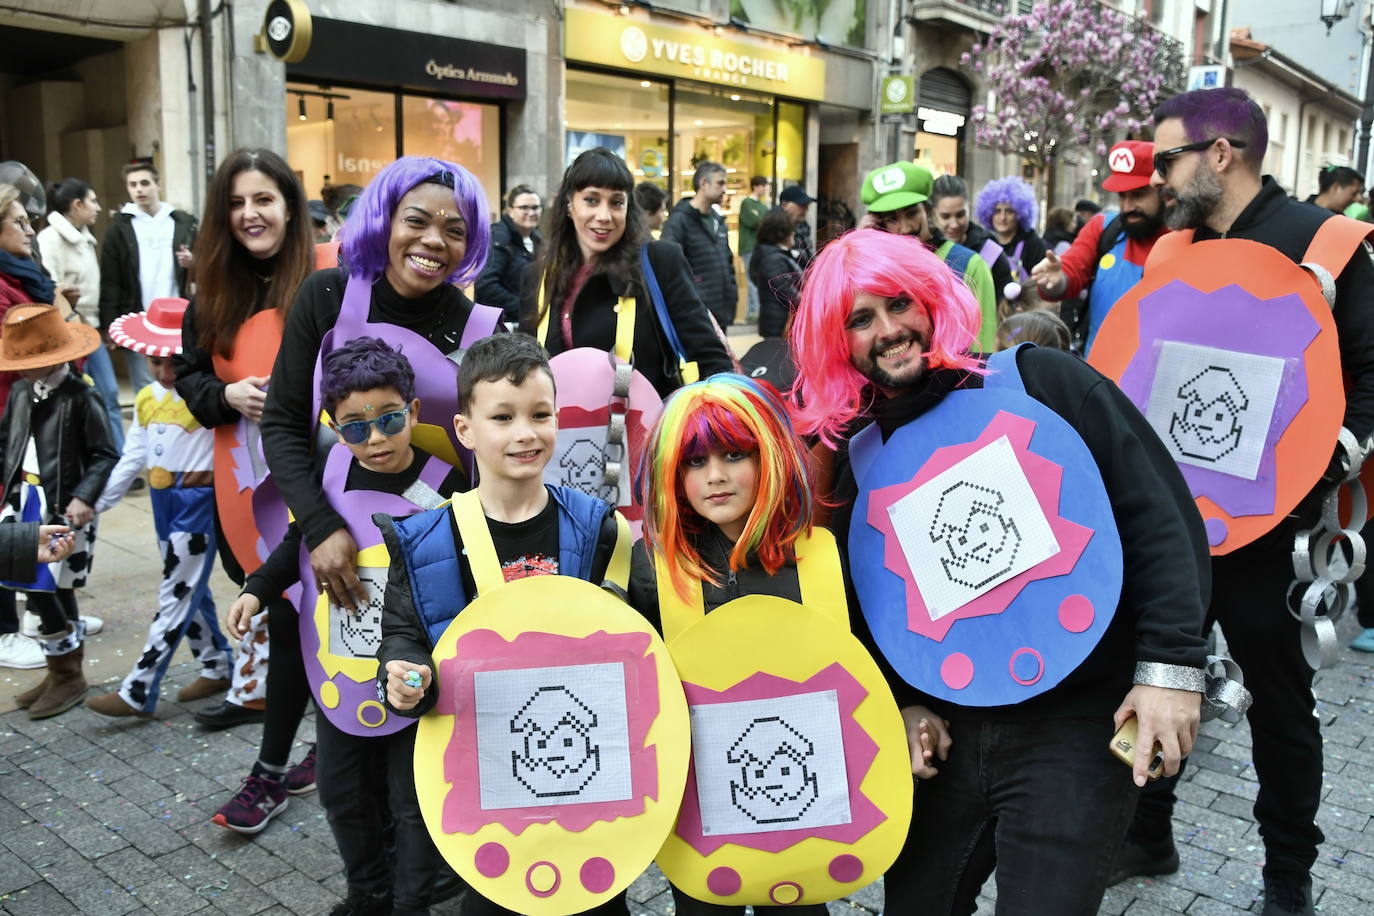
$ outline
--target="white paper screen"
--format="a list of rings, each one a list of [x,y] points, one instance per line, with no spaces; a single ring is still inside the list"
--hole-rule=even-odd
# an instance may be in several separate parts
[[[557,434],[553,456],[544,471],[544,480],[547,484],[566,486],[617,505],[618,493],[616,488],[605,486],[603,480],[605,463],[607,430],[605,426],[561,429]]]
[[[836,692],[831,690],[779,698],[690,706],[693,754],[704,835],[708,836],[761,833],[850,823],[848,784]]]
[[[888,509],[897,537],[932,620],[939,620],[1005,581],[1059,553],[1057,541],[1007,438],[1002,436],[893,503]]]
[[[329,652],[335,656],[357,658],[375,658],[381,641],[381,620],[388,569],[359,567],[357,573],[366,593],[366,598],[356,614],[346,608],[329,603]]]
[[[475,672],[474,676],[481,809],[485,810],[625,800],[632,795],[623,664],[599,664]]]

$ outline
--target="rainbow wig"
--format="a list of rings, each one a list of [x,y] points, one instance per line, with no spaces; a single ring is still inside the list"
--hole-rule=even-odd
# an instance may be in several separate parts
[[[637,499],[644,507],[643,534],[648,555],[665,559],[675,591],[686,600],[691,579],[721,584],[716,572],[704,564],[692,540],[709,524],[690,505],[682,485],[687,460],[719,450],[757,453],[759,462],[755,502],[729,560],[731,571],[747,566],[747,556],[754,551],[767,574],[774,575],[791,556],[797,538],[810,530],[813,511],[813,477],[806,448],[794,431],[784,400],[772,385],[737,374],[721,373],[673,392],[649,435],[637,482]]]
[[[933,324],[932,338],[925,359],[928,368],[957,368],[983,373],[981,363],[969,353],[980,329],[981,310],[973,294],[936,253],[932,253],[918,238],[870,229],[853,231],[826,245],[807,271],[790,334],[790,351],[798,373],[791,394],[798,431],[804,435],[819,435],[830,447],[837,445],[848,425],[867,408],[869,380],[851,365],[846,324],[857,291],[888,298],[904,295],[925,308]]]
[[[383,273],[389,261],[388,246],[394,212],[403,196],[421,183],[436,183],[452,188],[456,207],[466,226],[466,246],[464,256],[446,282],[466,285],[475,281],[485,265],[489,250],[490,230],[487,198],[484,191],[474,176],[460,165],[435,158],[404,156],[385,166],[359,195],[339,233],[342,260],[350,276],[361,276],[371,284]]]
[[[999,204],[1007,204],[1013,207],[1018,219],[1019,231],[1034,231],[1036,226],[1037,206],[1034,189],[1020,177],[1012,176],[991,181],[985,185],[978,197],[976,205],[976,218],[981,225],[990,228],[994,208]]]

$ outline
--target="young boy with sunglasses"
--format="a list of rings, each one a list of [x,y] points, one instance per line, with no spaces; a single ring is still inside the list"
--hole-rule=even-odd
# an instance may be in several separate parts
[[[419,413],[413,370],[405,356],[376,337],[360,337],[329,353],[324,360],[320,396],[336,441],[329,448],[344,447],[351,453],[345,489],[349,491],[374,491],[400,496],[414,504],[416,512],[439,504],[456,492],[467,489],[464,471],[454,468],[435,489],[419,478],[431,456],[411,441]],[[229,634],[239,639],[261,607],[298,581],[300,573],[301,533],[293,521],[282,542],[249,578],[227,615]],[[257,834],[285,807],[292,790],[287,772],[258,760],[238,794],[213,817],[215,823],[242,833]],[[387,737],[367,739],[342,736],[341,741],[355,741],[359,757],[370,753],[389,740],[413,740],[413,728]],[[338,817],[327,811],[338,836]],[[330,726],[317,717],[317,732]]]

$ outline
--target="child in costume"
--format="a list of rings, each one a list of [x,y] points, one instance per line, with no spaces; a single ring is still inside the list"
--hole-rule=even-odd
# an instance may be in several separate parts
[[[460,413],[453,419],[458,438],[475,455],[479,482],[476,489],[506,582],[534,575],[578,575],[596,584],[604,579],[619,534],[614,509],[605,502],[570,488],[545,486],[542,471],[553,453],[557,431],[554,382],[544,350],[528,336],[497,334],[480,341],[466,352],[459,374]],[[446,506],[391,523],[378,516],[392,559],[383,614],[378,685],[388,707],[403,716],[418,717],[434,707],[437,697],[432,631],[439,631],[463,609],[463,596],[477,593],[454,515]],[[454,556],[461,581],[437,581],[434,561],[415,569],[410,561],[421,549],[428,556]],[[463,910],[467,916],[510,912],[470,891]],[[414,819],[397,823],[397,859],[407,830],[424,832],[417,805]],[[618,895],[590,912],[625,913],[624,895]],[[392,768],[394,794],[396,777],[414,774],[410,761],[397,761]],[[380,856],[382,839],[375,827],[369,837]],[[578,557],[579,569],[561,568],[571,554]],[[413,775],[408,803],[415,805]],[[575,546],[562,542],[565,537],[576,537]]]
[[[222,633],[208,582],[215,554],[213,467],[213,432],[199,425],[173,386],[175,373],[171,357],[181,348],[181,329],[187,301],[175,298],[154,299],[146,312],[125,314],[108,327],[111,341],[146,356],[155,380],[136,394],[133,420],[121,456],[95,508],[102,513],[117,504],[146,467],[148,473],[155,530],[163,563],[163,577],[158,590],[158,605],[142,655],[115,692],[87,699],[85,705],[97,714],[113,718],[152,714],[158,701],[161,681],[183,636],[201,667],[199,678],[177,692],[179,702],[194,701],[229,689],[232,655]]]
[[[5,313],[0,351],[0,370],[18,371],[22,377],[11,388],[4,415],[4,434],[0,438],[0,465],[4,470],[4,503],[0,519],[69,524],[73,529],[75,548],[63,562],[42,567],[35,581],[2,583],[1,599],[13,607],[13,589],[27,592],[29,608],[40,616],[39,642],[48,670],[43,682],[15,698],[34,720],[56,715],[77,704],[88,687],[82,671],[85,625],[79,614],[74,589],[84,586],[90,569],[95,539],[96,515],[94,507],[119,456],[113,445],[105,410],[97,392],[68,364],[101,346],[98,332],[82,324],[64,322],[56,307],[18,304]]]
[[[811,537],[816,488],[808,452],[794,430],[782,397],[770,384],[738,374],[720,374],[678,390],[669,398],[650,435],[637,483],[645,510],[643,539],[633,547],[629,603],[662,629],[660,595],[672,590],[685,602],[698,585],[705,615],[736,599],[761,594],[805,604],[798,558],[800,540]],[[678,913],[687,916],[744,912],[744,908],[697,901],[675,885],[671,886]],[[786,907],[791,911],[821,916],[827,911],[824,903]],[[930,740],[923,735],[920,753],[927,765],[931,758]],[[666,571],[671,581],[659,583],[658,571]],[[775,907],[754,905],[755,910]]]
[[[375,337],[360,337],[325,355],[320,395],[337,442],[330,448],[343,447],[351,451],[346,488],[350,491],[375,491],[407,497],[418,508],[438,504],[466,484],[464,474],[453,468],[436,491],[419,478],[431,456],[411,442],[419,411],[413,369],[405,356]],[[321,748],[314,780],[303,788],[293,783],[293,771],[258,760],[238,793],[212,817],[214,823],[240,833],[257,834],[287,806],[289,794],[304,794],[319,785],[326,810],[347,863],[350,851],[361,848],[349,832],[341,807],[372,810],[374,785],[331,791],[330,777],[343,758],[361,775],[383,770],[393,742],[405,745],[394,753],[409,754],[414,730],[376,738],[358,738],[340,733],[321,715],[316,718],[316,732]],[[299,580],[302,536],[298,526],[292,522],[283,541],[246,581],[243,590],[232,606],[227,619],[231,635],[239,639],[263,607]]]

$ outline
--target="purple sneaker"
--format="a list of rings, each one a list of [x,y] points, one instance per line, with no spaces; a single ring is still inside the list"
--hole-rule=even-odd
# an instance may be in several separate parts
[[[300,763],[290,768],[285,774],[284,781],[288,793],[292,795],[304,795],[315,791],[316,751],[316,744],[310,744],[309,750]]]
[[[250,775],[235,796],[212,817],[212,823],[245,834],[256,834],[262,831],[271,819],[286,808],[289,800],[286,787],[283,782]]]

